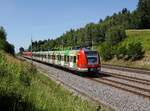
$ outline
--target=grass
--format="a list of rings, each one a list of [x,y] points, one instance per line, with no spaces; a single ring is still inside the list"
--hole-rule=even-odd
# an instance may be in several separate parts
[[[96,107],[92,104],[74,95],[65,89],[60,85],[59,85],[45,76],[36,71],[36,68],[30,64],[26,63],[6,54],[4,54],[0,52],[0,101],[0,110],[11,111],[96,111]],[[100,110],[104,111],[104,109]]]
[[[150,51],[150,30],[127,30],[126,33],[128,37],[125,41],[124,40],[122,44],[127,44],[132,41],[137,41],[141,42],[143,46],[145,51],[147,52]]]
[[[150,70],[150,29],[146,29],[144,30],[126,30],[127,38],[120,43],[119,45],[123,46],[127,46],[127,44],[131,43],[133,41],[137,41],[141,42],[143,47],[145,51],[145,54],[143,59],[135,61],[128,61],[122,60],[118,60],[115,58],[111,60],[106,62],[104,60],[103,63],[108,64],[110,64],[122,66],[132,67],[137,68],[135,67],[139,68],[148,69]]]

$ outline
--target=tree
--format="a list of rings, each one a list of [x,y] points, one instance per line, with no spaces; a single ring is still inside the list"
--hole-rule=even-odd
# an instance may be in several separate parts
[[[13,55],[15,54],[14,45],[10,44],[11,43],[6,42],[6,47],[5,51],[8,53],[9,53]]]
[[[118,27],[113,27],[107,31],[106,36],[106,40],[107,44],[112,46],[115,45],[121,41],[125,38],[126,38],[126,34],[124,29],[121,27],[116,26]]]
[[[4,28],[2,27],[0,27],[0,50],[2,50],[13,55],[14,55],[15,51],[14,50],[14,46],[8,42],[7,41],[6,35],[7,37],[7,35]]]
[[[108,44],[103,44],[100,49],[100,54],[103,60],[106,61],[111,60],[113,58],[113,54],[112,47],[108,46]]]
[[[138,27],[142,28],[146,28],[146,29],[150,28],[150,1],[148,0],[139,0],[138,6],[137,10],[141,21],[140,24],[140,26]]]
[[[122,10],[122,14],[124,14],[128,12],[127,8],[123,8]]]
[[[0,29],[0,39],[6,41],[6,37],[7,35],[4,28],[1,26]]]
[[[19,48],[19,49],[21,55],[24,51],[24,48],[22,47]]]

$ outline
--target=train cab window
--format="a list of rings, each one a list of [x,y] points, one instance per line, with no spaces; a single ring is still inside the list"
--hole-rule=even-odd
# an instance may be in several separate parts
[[[89,52],[85,52],[86,56],[87,56],[88,64],[96,64],[98,61],[98,53],[94,51],[87,51]]]
[[[76,56],[74,56],[73,59],[73,63],[76,63]]]

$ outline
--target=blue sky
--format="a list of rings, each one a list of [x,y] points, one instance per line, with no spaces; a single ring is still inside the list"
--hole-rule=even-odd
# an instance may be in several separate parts
[[[49,39],[58,37],[71,28],[75,28],[73,29],[79,28],[85,26],[85,24],[92,22],[98,22],[100,18],[104,19],[107,15],[111,15],[115,12],[122,10],[122,8],[126,8],[132,11],[137,7],[138,0],[0,0],[0,26],[3,26],[6,30],[7,34],[7,38],[9,42],[15,45],[16,51],[18,51],[19,47],[23,46],[24,48],[28,47],[30,43],[31,37],[35,40],[41,40],[51,38]]]

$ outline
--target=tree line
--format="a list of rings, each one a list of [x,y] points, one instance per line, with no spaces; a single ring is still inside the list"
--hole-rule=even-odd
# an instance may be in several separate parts
[[[149,0],[139,0],[137,8],[132,12],[130,12],[127,8],[123,8],[120,12],[116,13],[115,13],[111,16],[107,16],[104,20],[100,19],[98,23],[90,23],[85,26],[85,27],[77,29],[71,29],[59,37],[55,39],[53,39],[34,41],[32,44],[32,50],[35,51],[43,51],[48,50],[61,49],[64,47],[68,47],[68,48],[76,46],[80,47],[84,47],[89,46],[89,47],[98,45],[108,40],[109,41],[111,41],[109,36],[112,36],[113,31],[111,30],[118,31],[120,31],[119,32],[114,35],[115,36],[117,36],[117,38],[113,38],[117,40],[112,44],[115,44],[120,41],[124,38],[124,35],[122,35],[123,31],[127,29],[146,29],[150,28],[150,4]],[[29,51],[31,48],[31,44],[29,47]],[[122,33],[118,33],[121,31],[119,30],[121,30]]]
[[[7,41],[7,35],[5,30],[1,25],[0,27],[0,50],[2,50],[13,55],[14,55],[15,51],[14,50],[14,46]]]
[[[150,27],[150,4],[149,0],[139,0],[137,7],[134,11],[130,11],[126,8],[124,8],[120,11],[118,13],[114,13],[112,16],[108,16],[107,15],[105,19],[100,19],[98,23],[89,23],[84,27],[76,29],[71,29],[55,39],[41,40],[32,42],[32,51],[40,51],[57,50],[61,50],[65,48],[80,47],[89,47],[96,46],[94,47],[100,46],[100,50],[101,54],[105,60],[108,60],[112,58],[115,54],[119,60],[120,56],[120,55],[124,55],[122,58],[126,55],[129,55],[125,58],[128,59],[132,58],[132,60],[134,60],[143,57],[144,52],[141,43],[130,43],[134,45],[132,49],[132,50],[128,48],[128,49],[124,48],[125,46],[117,48],[114,46],[116,45],[127,37],[126,34],[125,30],[128,29],[149,29]],[[134,49],[136,49],[139,48],[140,50],[140,54],[142,55],[138,56],[139,52],[134,51]],[[30,45],[28,50],[31,50],[31,45]],[[132,46],[131,44],[127,47]],[[114,52],[114,47],[116,48],[115,50]]]

